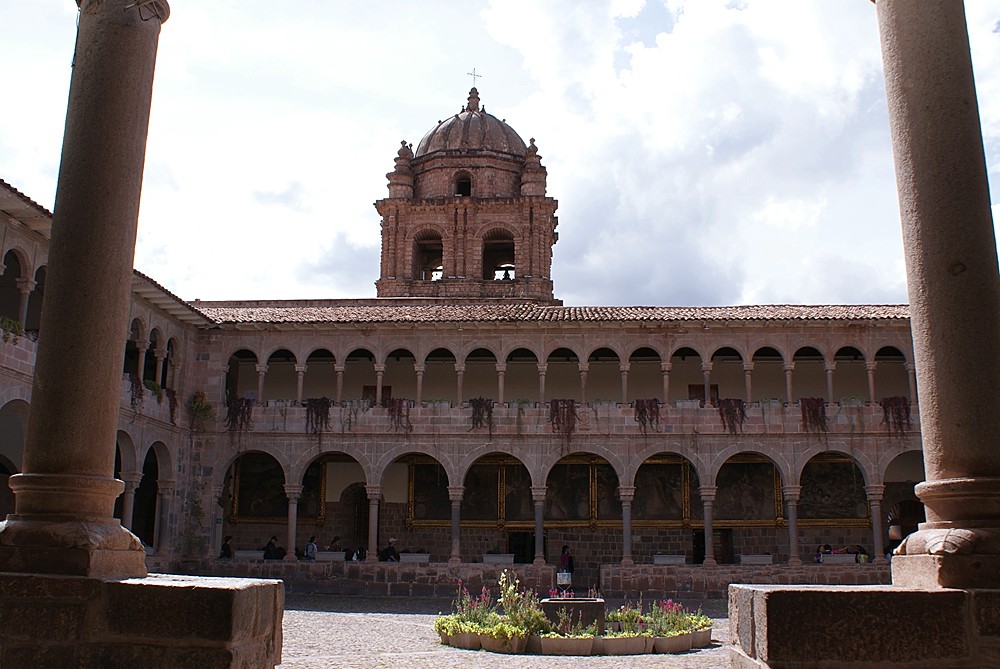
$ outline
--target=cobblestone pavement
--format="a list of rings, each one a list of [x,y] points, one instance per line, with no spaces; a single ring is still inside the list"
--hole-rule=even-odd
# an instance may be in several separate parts
[[[696,669],[719,669],[730,666],[728,652],[720,640],[727,638],[728,630],[725,602],[714,600],[702,603],[703,611],[715,619],[712,647],[677,655],[566,657],[520,655],[516,656],[461,650],[442,645],[431,627],[438,612],[450,611],[450,601],[436,599],[339,597],[328,595],[289,594],[286,599],[283,628],[284,638],[282,669],[469,669],[627,669],[659,668]]]

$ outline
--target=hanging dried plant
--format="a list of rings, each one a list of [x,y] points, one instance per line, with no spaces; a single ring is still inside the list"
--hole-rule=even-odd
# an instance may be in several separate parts
[[[250,398],[239,398],[231,398],[227,403],[226,427],[230,432],[241,433],[246,432],[253,429],[252,411],[254,404],[254,400]]]
[[[649,399],[637,399],[634,403],[634,420],[639,423],[642,434],[646,434],[648,428],[652,428],[655,432],[659,432],[660,407],[661,403],[656,397]]]
[[[144,401],[144,395],[145,389],[142,380],[134,373],[128,373],[130,384],[130,406],[132,410],[138,412],[142,409]]]
[[[718,406],[720,418],[725,429],[732,434],[737,434],[737,427],[741,433],[743,430],[743,426],[747,418],[744,400],[736,398],[725,398],[718,400]]]
[[[550,401],[549,421],[552,426],[553,432],[561,434],[570,440],[576,425],[577,417],[575,400],[571,399],[555,399]]]
[[[828,428],[825,409],[826,401],[821,398],[799,398],[803,429],[808,432],[826,432]]]
[[[472,426],[469,431],[477,429],[487,428],[491,440],[494,427],[493,412],[493,403],[492,399],[481,397],[477,397],[470,400],[470,405],[472,409]]]
[[[401,431],[405,434],[411,433],[413,428],[409,418],[409,411],[414,405],[414,401],[403,398],[392,398],[383,400],[383,405],[387,410],[390,420],[390,426],[394,432]]]
[[[910,404],[908,398],[900,396],[889,397],[883,398],[880,403],[883,409],[883,424],[886,425],[888,430],[895,434],[901,435],[911,428],[911,413]]]
[[[331,399],[324,397],[319,398],[310,398],[305,400],[306,416],[306,431],[316,434],[321,438],[323,432],[329,431],[330,427],[330,417]]]

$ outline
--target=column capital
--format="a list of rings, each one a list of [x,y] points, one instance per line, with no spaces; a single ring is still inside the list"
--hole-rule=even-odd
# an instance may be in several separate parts
[[[462,374],[466,371],[466,367],[464,363],[457,363],[454,365],[454,369],[457,374]]]
[[[870,502],[877,502],[883,500],[884,490],[884,485],[880,484],[865,485],[865,490],[867,498]]]
[[[537,370],[540,375],[544,375],[546,373],[547,369],[547,364],[543,363],[537,363]]]
[[[625,374],[629,372],[631,364],[628,360],[620,363],[619,368],[620,373]]]
[[[419,364],[414,364],[414,369],[416,374],[421,375],[425,372],[426,366],[422,363],[417,363]]]
[[[703,362],[701,365],[701,371],[704,372],[711,372],[713,367],[713,363],[711,362]]]
[[[307,365],[303,364],[297,364],[294,368],[297,373],[300,374],[304,374],[307,370]]]
[[[36,283],[33,279],[27,278],[18,278],[15,282],[18,288],[19,292],[23,294],[27,294],[31,292],[35,287]]]
[[[754,368],[754,362],[750,361],[751,362],[744,362],[743,365],[743,369],[745,373],[753,372]]]
[[[672,367],[672,363],[670,362],[661,362],[660,369],[661,367],[661,372],[665,373],[669,373],[671,371]]]
[[[157,482],[157,492],[163,496],[168,496],[173,494],[176,489],[176,480],[162,480]]]
[[[381,374],[385,372],[386,365],[383,363],[377,363],[373,365],[375,373],[377,374]]]
[[[296,499],[296,500],[300,498],[303,490],[303,486],[295,484],[284,484],[284,490],[289,499],[289,500]]]
[[[142,472],[133,471],[131,472],[120,472],[119,477],[126,485],[126,490],[130,484],[134,488],[140,484],[142,477]]]
[[[495,367],[497,374],[501,374],[505,373],[507,367],[506,363],[496,363]]]
[[[790,485],[786,486],[782,486],[782,494],[786,502],[791,503],[797,503],[800,497],[801,490],[801,486],[797,485]]]
[[[589,370],[589,362],[579,362],[578,364],[578,368],[579,372],[584,373],[588,372]]]
[[[828,361],[824,360],[823,364],[825,372],[830,373],[834,372],[836,368],[836,361]]]
[[[546,486],[532,486],[531,489],[532,498],[534,502],[544,502],[546,498],[547,488]]]
[[[464,486],[448,486],[448,492],[449,498],[453,503],[462,501],[464,494]]]
[[[342,373],[344,372],[346,367],[345,364],[336,364],[335,363],[334,368],[335,373]]]
[[[877,366],[877,362],[875,361],[867,361],[866,360],[865,365],[866,370],[870,372],[875,370]]]
[[[268,370],[268,365],[264,364],[259,364],[255,366],[255,370],[256,370],[258,374],[265,374]]]
[[[699,486],[699,494],[703,502],[709,502],[714,501],[718,487],[709,485]]]
[[[619,486],[618,491],[619,498],[622,503],[629,502],[629,503],[633,500],[635,492],[635,486]]]
[[[382,485],[365,485],[366,491],[369,501],[378,500],[382,497]]]

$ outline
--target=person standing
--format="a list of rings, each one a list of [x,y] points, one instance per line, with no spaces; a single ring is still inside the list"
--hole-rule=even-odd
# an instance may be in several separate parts
[[[308,560],[315,561],[318,548],[316,542],[316,536],[311,536],[308,542],[305,547],[304,552],[303,559]]]
[[[272,536],[263,548],[263,559],[268,560],[281,559],[282,556],[279,551],[276,543],[277,539],[277,536]]]
[[[233,537],[230,535],[224,536],[224,541],[221,547],[219,558],[224,559],[230,559],[234,557],[234,555],[231,543]]]
[[[562,547],[560,558],[560,571],[566,573],[572,574],[574,570],[574,564],[572,555],[570,553],[568,544]]]

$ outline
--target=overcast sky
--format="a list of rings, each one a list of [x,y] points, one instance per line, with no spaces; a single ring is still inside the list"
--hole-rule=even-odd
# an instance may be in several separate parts
[[[160,37],[135,266],[186,300],[374,297],[379,268],[380,219],[371,203],[387,195],[386,180],[401,139],[417,144],[424,133],[465,104],[475,67],[482,104],[527,139],[534,136],[548,174],[548,194],[559,200],[559,236],[552,261],[556,295],[570,305],[721,305],[763,303],[897,303],[907,299],[875,6],[866,0],[572,0],[357,1],[170,0],[171,16]],[[0,177],[51,210],[54,200],[76,21],[74,0],[0,1],[0,62],[4,63],[4,95],[0,110]],[[966,4],[994,207],[1000,172],[1000,0],[967,0]]]

